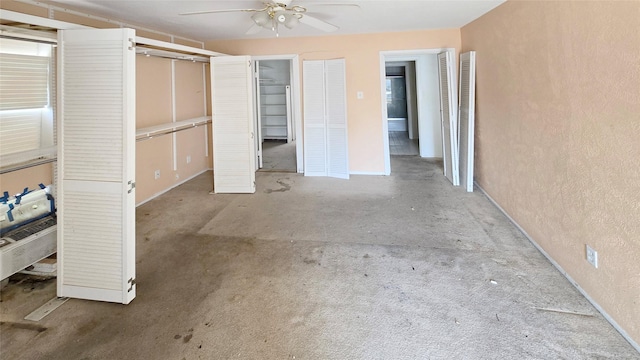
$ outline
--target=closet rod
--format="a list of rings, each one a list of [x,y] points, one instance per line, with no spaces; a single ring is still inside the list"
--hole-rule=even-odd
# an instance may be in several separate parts
[[[155,133],[150,133],[146,135],[136,138],[136,142],[140,141],[149,140],[155,137],[158,137],[178,132],[195,128],[204,125],[212,124],[212,120],[209,120],[204,122],[190,125],[183,127],[170,129],[159,131]]]
[[[51,45],[57,45],[57,41],[45,40],[21,37],[22,36],[16,36],[6,35],[2,32],[0,32],[0,38],[12,40],[16,40],[30,42],[46,44]]]
[[[210,58],[200,56],[173,52],[141,47],[136,47],[136,54],[141,55],[149,56],[179,60],[206,63],[210,62]]]

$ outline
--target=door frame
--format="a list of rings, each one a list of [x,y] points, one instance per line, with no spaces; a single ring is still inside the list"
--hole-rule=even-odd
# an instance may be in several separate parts
[[[429,111],[429,105],[425,96],[429,91],[427,72],[432,70],[426,69],[429,58],[443,52],[450,52],[456,60],[456,48],[434,48],[430,49],[402,50],[386,51],[380,51],[380,65],[381,97],[383,140],[384,162],[384,175],[390,175],[391,171],[390,151],[389,144],[386,101],[386,62],[411,61],[415,62],[416,93],[418,108],[418,128],[422,127],[426,129],[426,118]],[[435,61],[436,66],[433,71],[437,76],[437,61]],[[430,89],[440,94],[436,84],[434,89]],[[439,115],[440,105],[437,105]],[[423,140],[420,135],[421,145]],[[457,74],[457,68],[456,68],[454,73]],[[440,122],[439,116],[436,120]],[[439,139],[442,134],[438,134]],[[421,155],[423,153],[421,148]]]
[[[303,138],[301,105],[300,70],[299,54],[284,54],[282,55],[274,55],[252,56],[252,61],[255,65],[255,61],[272,60],[290,60],[292,106],[292,114],[294,118],[296,149],[296,173],[304,173],[303,150]],[[258,118],[255,121],[256,127],[258,123]],[[260,105],[256,101],[256,106]]]

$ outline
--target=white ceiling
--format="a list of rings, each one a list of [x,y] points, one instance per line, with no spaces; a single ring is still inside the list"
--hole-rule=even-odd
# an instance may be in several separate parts
[[[306,7],[309,15],[338,26],[339,30],[332,33],[326,33],[304,24],[300,24],[293,29],[280,28],[279,37],[319,36],[329,34],[347,34],[402,31],[428,29],[460,28],[504,2],[506,0],[395,0],[391,1],[375,0],[293,0],[292,4]],[[264,7],[263,1],[249,0],[174,0],[170,1],[158,0],[138,0],[132,1],[110,0],[56,0],[40,2],[56,6],[83,12],[196,40],[266,38],[276,36],[272,31],[265,29],[254,35],[245,35],[246,31],[253,25],[250,12],[233,12],[191,15],[178,15],[185,12],[228,9],[259,9]],[[359,6],[344,6],[344,4],[356,4]]]

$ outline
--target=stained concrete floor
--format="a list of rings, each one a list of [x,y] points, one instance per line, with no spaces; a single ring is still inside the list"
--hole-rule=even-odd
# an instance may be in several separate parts
[[[296,172],[297,165],[296,162],[296,142],[294,141],[289,142],[278,140],[265,140],[262,145],[263,157],[263,164],[262,171],[273,171],[292,172]]]
[[[23,317],[55,295],[55,281],[16,277],[0,294],[0,352],[2,359],[638,359],[640,355],[612,327],[479,191],[471,194],[450,186],[442,175],[440,163],[402,155],[392,159],[392,176],[353,176],[349,181],[325,178],[308,178],[292,173],[258,173],[256,195],[207,195],[213,179],[209,172],[137,208],[137,297],[129,306],[72,299],[39,322],[24,321]],[[554,312],[547,309],[573,311],[582,315]]]

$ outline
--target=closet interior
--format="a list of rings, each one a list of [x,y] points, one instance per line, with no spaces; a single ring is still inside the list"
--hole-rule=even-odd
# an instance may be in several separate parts
[[[266,171],[296,171],[295,124],[292,113],[291,60],[255,60],[258,78],[256,104],[260,145],[262,149],[259,168]]]

